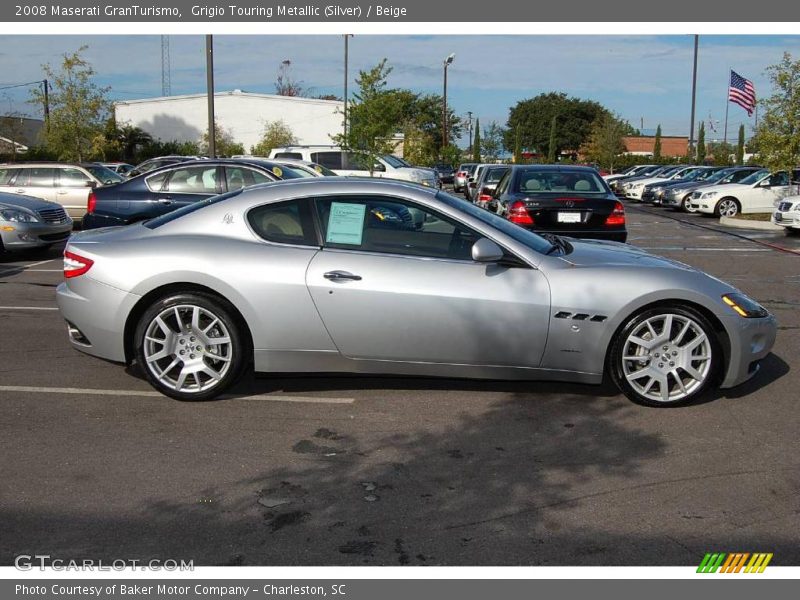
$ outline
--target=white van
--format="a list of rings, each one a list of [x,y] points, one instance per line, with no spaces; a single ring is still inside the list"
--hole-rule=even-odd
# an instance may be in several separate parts
[[[369,170],[365,155],[356,151],[344,151],[338,146],[292,146],[272,149],[269,155],[269,159],[297,159],[317,163],[332,170],[339,175],[369,176]],[[413,167],[401,159],[391,155],[382,155],[377,158],[374,168],[373,176],[408,181],[431,187],[437,187],[436,173],[431,169]]]

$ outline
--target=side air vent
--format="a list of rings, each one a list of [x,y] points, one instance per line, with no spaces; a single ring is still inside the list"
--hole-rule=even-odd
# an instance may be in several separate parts
[[[602,315],[595,315],[590,318],[590,321],[595,322],[603,322],[608,319],[607,318],[606,316]]]
[[[574,320],[583,321],[587,320],[591,322],[595,322],[600,323],[606,321],[608,317],[604,315],[590,315],[586,313],[575,313],[575,314],[565,311],[560,311],[554,315],[554,318],[561,319],[570,319]]]
[[[556,312],[555,318],[562,319],[566,319],[570,317],[572,313],[562,311],[557,313]]]

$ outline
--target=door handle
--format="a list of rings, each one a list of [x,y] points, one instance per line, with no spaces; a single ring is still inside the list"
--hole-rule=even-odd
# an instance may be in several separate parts
[[[56,194],[63,195],[70,193],[66,190],[58,190]]]
[[[15,192],[19,194],[23,194],[25,193],[25,189],[16,189]]]
[[[327,279],[331,281],[358,281],[362,280],[362,277],[345,271],[332,271],[330,272],[326,272],[323,276]]]
[[[167,205],[172,204],[172,200],[171,197],[162,197],[164,198],[159,198],[158,201],[159,203]]]

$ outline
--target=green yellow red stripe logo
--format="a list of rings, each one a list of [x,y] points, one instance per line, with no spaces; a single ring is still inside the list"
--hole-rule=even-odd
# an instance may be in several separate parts
[[[756,553],[737,552],[733,553],[706,553],[697,570],[698,573],[763,573],[773,556],[773,553]]]

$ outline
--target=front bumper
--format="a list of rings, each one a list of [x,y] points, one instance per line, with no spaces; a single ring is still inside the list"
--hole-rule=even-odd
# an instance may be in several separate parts
[[[777,322],[774,316],[755,319],[747,319],[735,315],[730,317],[725,317],[723,323],[730,339],[730,349],[729,364],[720,388],[730,388],[741,384],[753,377],[757,373],[759,366],[759,361],[769,354],[774,344],[777,330]]]
[[[793,211],[774,211],[771,217],[771,223],[788,228],[800,228],[800,210],[795,210]]]
[[[67,222],[59,224],[4,222],[0,226],[0,237],[4,248],[10,251],[19,251],[43,247],[66,240],[70,236],[73,224],[72,220],[68,218]]]
[[[140,297],[104,284],[84,275],[61,283],[56,289],[56,300],[62,316],[68,323],[68,336],[73,347],[88,354],[112,361],[125,362],[124,331],[127,317]]]

